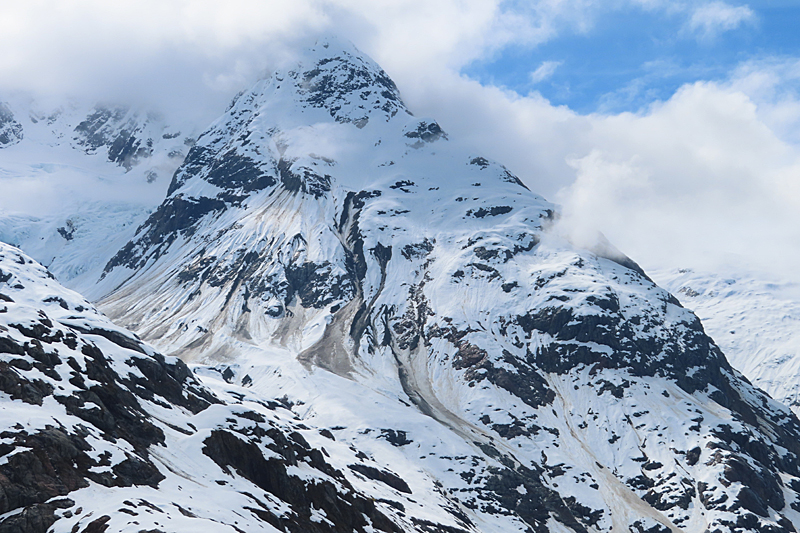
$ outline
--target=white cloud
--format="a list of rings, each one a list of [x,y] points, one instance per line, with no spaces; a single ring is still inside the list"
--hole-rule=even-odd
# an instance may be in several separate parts
[[[273,67],[288,56],[293,48],[330,22],[328,18],[313,2],[272,1],[268,10],[257,0],[231,0],[224,5],[206,0],[159,1],[155,0],[119,0],[112,2],[81,0],[62,2],[55,0],[30,0],[25,2],[3,2],[0,6],[0,93],[18,90],[32,90],[40,95],[79,95],[91,99],[116,98],[122,100],[140,100],[142,104],[166,103],[166,107],[194,114],[198,106],[216,110],[245,83],[263,69]]]
[[[775,275],[798,278],[794,267],[800,259],[800,251],[793,243],[800,242],[800,151],[797,146],[784,141],[767,125],[752,99],[729,84],[698,83],[685,86],[670,99],[641,115],[627,114],[594,118],[593,150],[587,155],[573,160],[578,179],[559,193],[570,225],[584,233],[590,228],[601,228],[616,245],[648,266],[685,266],[715,268],[725,265],[767,271]]]
[[[352,40],[393,73],[413,69],[422,77],[437,75],[443,69],[457,70],[474,60],[488,58],[510,44],[535,46],[564,33],[587,33],[603,11],[628,8],[672,11],[685,8],[684,2],[671,3],[664,0],[616,0],[610,3],[598,0],[444,0],[433,2],[422,0],[233,0],[222,2],[208,0],[72,0],[28,0],[24,2],[0,2],[0,94],[16,89],[34,89],[41,94],[70,92],[96,98],[110,94],[159,102],[176,94],[168,107],[217,109],[230,94],[291,56],[292,51],[309,43],[321,33],[334,32]]]
[[[796,266],[800,259],[800,163],[800,120],[781,122],[774,119],[783,109],[799,109],[800,101],[782,88],[791,83],[791,68],[748,65],[737,69],[725,83],[698,82],[684,86],[670,99],[637,113],[580,115],[564,107],[555,107],[537,94],[526,97],[452,75],[440,77],[437,84],[417,83],[410,77],[399,82],[408,102],[423,115],[436,116],[455,142],[463,142],[506,164],[536,192],[563,205],[570,231],[583,240],[601,230],[613,244],[646,267],[711,267],[731,262],[737,267],[757,269],[795,280],[800,279]],[[755,79],[771,80],[756,84]]]
[[[537,84],[550,78],[554,74],[556,70],[563,62],[558,61],[544,61],[536,70],[530,73],[530,79],[532,83]]]
[[[498,0],[334,0],[231,0],[225,3],[203,0],[33,1],[0,3],[0,93],[14,89],[34,89],[43,94],[79,93],[88,96],[141,97],[209,122],[239,89],[264,70],[291,59],[293,50],[313,40],[321,32],[337,31],[375,58],[397,82],[409,107],[420,116],[435,116],[455,141],[507,165],[534,190],[563,204],[573,232],[585,235],[600,229],[622,251],[648,267],[736,261],[760,268],[783,271],[784,265],[799,264],[800,162],[800,60],[766,60],[741,64],[726,82],[687,84],[670,99],[637,113],[581,115],[565,107],[554,106],[535,92],[525,97],[460,76],[460,67],[478,58],[486,58],[511,43],[536,45],[564,32],[588,31],[605,3],[594,0],[549,0],[516,3]],[[690,15],[695,33],[710,35],[754,20],[751,9],[715,2],[690,10],[690,3],[659,0],[620,0],[612,6],[629,5]]]
[[[699,6],[694,9],[688,21],[688,27],[691,32],[704,39],[713,38],[724,32],[736,29],[744,23],[754,22],[756,18],[754,11],[748,6],[732,6],[722,1],[713,1]]]
[[[800,145],[800,58],[766,58],[759,60],[750,60],[739,65],[732,73],[730,87],[748,95],[759,108],[759,114],[767,125],[781,137]]]
[[[56,90],[98,94],[121,93],[151,93],[159,99],[168,92],[227,92],[288,58],[296,47],[311,43],[318,34],[331,32],[347,37],[389,69],[416,69],[424,74],[446,68],[455,70],[476,59],[485,58],[512,43],[532,46],[547,41],[562,31],[587,32],[602,4],[596,0],[548,0],[526,1],[492,0],[382,0],[230,0],[224,3],[210,0],[28,0],[24,2],[0,2],[0,92],[17,88],[32,89],[47,94]],[[211,79],[212,89],[203,83]]]

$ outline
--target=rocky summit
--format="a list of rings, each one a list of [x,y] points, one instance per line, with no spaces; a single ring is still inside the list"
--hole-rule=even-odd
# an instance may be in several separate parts
[[[174,174],[164,201],[145,218],[122,247],[107,254],[93,290],[96,307],[56,283],[44,268],[13,247],[0,248],[0,343],[4,418],[0,475],[0,531],[112,532],[233,531],[491,532],[788,533],[800,526],[800,420],[733,369],[696,316],[654,283],[637,264],[607,243],[583,250],[554,231],[559,211],[497,162],[459,147],[434,118],[414,117],[386,72],[348,43],[326,38],[304,54],[299,63],[259,81],[199,136]],[[60,269],[84,257],[74,253],[52,261]],[[135,164],[141,145],[130,151],[116,164]]]

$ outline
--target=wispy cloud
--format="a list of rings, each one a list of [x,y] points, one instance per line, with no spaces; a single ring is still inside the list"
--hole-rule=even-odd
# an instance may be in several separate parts
[[[702,39],[712,39],[722,33],[739,28],[742,24],[756,22],[756,13],[748,5],[738,6],[733,6],[722,1],[714,1],[709,3],[701,5],[693,10],[688,22],[688,29],[695,35]]]
[[[556,70],[562,63],[561,61],[544,61],[536,70],[530,73],[530,79],[533,84],[537,84],[550,78],[554,74]]]

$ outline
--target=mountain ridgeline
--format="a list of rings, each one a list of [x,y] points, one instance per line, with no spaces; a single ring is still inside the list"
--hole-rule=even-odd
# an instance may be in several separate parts
[[[503,165],[460,148],[434,119],[413,117],[387,73],[348,43],[330,39],[318,42],[295,67],[273,73],[236,97],[227,111],[199,137],[172,178],[167,197],[103,268],[99,309],[167,356],[144,347],[142,356],[161,364],[187,394],[153,403],[196,401],[180,411],[195,418],[212,409],[232,409],[231,419],[173,423],[203,442],[202,454],[226,475],[203,489],[230,497],[242,521],[219,531],[367,531],[484,532],[794,532],[800,523],[800,422],[788,408],[772,400],[733,369],[695,315],[651,281],[633,261],[615,252],[581,249],[550,230],[557,208],[531,191]],[[192,523],[175,491],[210,478],[191,473],[192,445],[171,445],[156,434],[151,442],[129,445],[152,469],[152,477],[123,486],[147,486],[164,514]],[[117,525],[130,518],[116,511],[102,515]],[[191,364],[195,376],[173,355]]]

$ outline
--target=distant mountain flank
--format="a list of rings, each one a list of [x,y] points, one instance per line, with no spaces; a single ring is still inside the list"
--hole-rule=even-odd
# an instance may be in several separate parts
[[[746,272],[715,272],[687,269],[658,271],[653,274],[660,283],[675,294],[702,319],[705,328],[723,350],[733,366],[741,371],[757,386],[769,393],[772,397],[790,407],[797,413],[800,408],[800,337],[796,334],[800,326],[800,286],[790,282],[781,282]]]
[[[90,295],[106,261],[133,235],[133,231],[163,199],[171,177],[195,142],[198,128],[188,125],[171,125],[162,115],[116,104],[86,105],[73,100],[56,107],[45,107],[34,100],[17,95],[6,99],[0,94],[0,177],[4,193],[0,200],[0,240],[21,247],[52,270],[63,282]]]

